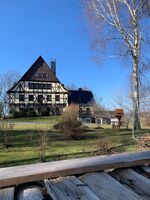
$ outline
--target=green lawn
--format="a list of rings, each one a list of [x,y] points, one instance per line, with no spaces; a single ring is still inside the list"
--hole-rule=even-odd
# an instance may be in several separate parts
[[[10,121],[13,122],[45,122],[43,123],[48,122],[53,122],[60,121],[62,117],[63,116],[42,116],[40,117],[31,117],[17,118],[8,119],[4,120],[8,122]]]
[[[0,167],[9,166],[19,165],[31,163],[35,163],[39,162],[39,153],[38,149],[39,147],[39,143],[40,133],[46,130],[48,131],[48,144],[45,159],[46,157],[46,161],[74,158],[89,156],[92,156],[96,154],[95,151],[99,140],[103,140],[105,138],[112,141],[113,146],[116,152],[135,151],[140,150],[139,146],[136,143],[131,137],[131,130],[121,129],[119,130],[115,129],[111,129],[111,127],[106,127],[103,129],[96,129],[93,125],[90,127],[86,127],[86,131],[83,134],[84,138],[80,140],[72,140],[68,141],[64,139],[63,135],[53,130],[53,124],[37,124],[41,119],[34,124],[15,124],[14,130],[9,132],[9,136],[8,138],[9,142],[12,146],[8,148],[3,148],[3,138],[2,136],[3,134],[1,130],[0,135]],[[143,129],[140,133],[144,134],[148,131]],[[58,119],[55,118],[54,121],[56,122]]]

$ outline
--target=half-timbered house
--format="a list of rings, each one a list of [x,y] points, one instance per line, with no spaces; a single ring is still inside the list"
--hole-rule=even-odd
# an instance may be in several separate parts
[[[8,91],[9,97],[9,99],[10,111],[14,111],[13,110],[22,112],[25,111],[27,112],[34,111],[39,115],[43,113],[51,114],[52,115],[56,114],[57,115],[62,113],[62,112],[68,104],[68,92],[58,79],[56,75],[56,63],[55,61],[51,61],[51,69],[49,66],[44,60],[41,56],[40,56],[29,69],[15,85]]]

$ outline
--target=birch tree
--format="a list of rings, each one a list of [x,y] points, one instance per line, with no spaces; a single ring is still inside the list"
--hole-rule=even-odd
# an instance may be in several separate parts
[[[117,46],[119,39],[126,49],[126,56],[129,56],[130,60],[132,63],[132,77],[133,101],[134,123],[134,127],[136,130],[141,129],[140,119],[139,114],[139,106],[140,99],[139,92],[139,77],[141,61],[142,48],[141,48],[143,44],[144,40],[144,36],[146,36],[143,29],[143,24],[148,22],[150,4],[150,0],[85,0],[86,9],[88,10],[88,14],[90,14],[90,18],[96,20],[96,25],[100,31],[104,35],[105,30],[113,29],[116,33],[115,37],[111,37],[116,43]],[[105,38],[105,41],[108,41],[108,38]],[[146,22],[142,21],[146,18]]]

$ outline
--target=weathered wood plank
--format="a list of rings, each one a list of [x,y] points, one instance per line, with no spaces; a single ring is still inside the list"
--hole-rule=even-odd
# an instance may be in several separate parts
[[[141,168],[141,169],[147,173],[150,173],[150,166],[146,165],[143,165],[139,167]]]
[[[17,200],[43,200],[44,198],[41,188],[36,186],[30,186],[30,185],[23,187],[22,189],[21,187],[17,195]]]
[[[0,189],[0,200],[14,200],[14,189],[16,188],[13,187],[8,188]]]
[[[129,187],[134,191],[139,194],[143,197],[148,198],[146,199],[150,199],[150,180],[147,178],[143,176],[131,169],[121,169],[119,170],[115,170],[115,172],[114,173],[119,176],[120,180],[121,183],[125,184]]]
[[[81,181],[88,185],[92,190],[100,199],[105,200],[111,199],[112,200],[141,200],[142,198],[134,192],[129,190],[105,172],[102,172],[98,173],[89,173],[84,175],[80,177]]]
[[[83,183],[77,178],[73,176],[68,176],[70,177],[60,177],[56,179],[45,180],[45,184],[47,188],[47,190],[50,196],[53,200],[78,200],[76,199],[85,200],[99,200],[99,199],[88,186]]]
[[[97,171],[107,169],[116,168],[127,167],[145,164],[150,162],[150,151],[143,151],[145,152],[127,153],[117,154],[106,156],[99,156],[87,158],[84,158],[68,160],[58,161],[46,163],[42,163],[20,166],[4,168],[0,168],[0,187],[10,186],[12,185],[36,181],[43,180],[46,178],[53,178],[61,176],[71,175]]]

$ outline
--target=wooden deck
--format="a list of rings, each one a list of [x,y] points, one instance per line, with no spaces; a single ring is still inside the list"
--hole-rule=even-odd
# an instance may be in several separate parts
[[[143,152],[118,154],[109,156],[103,156],[86,158],[76,159],[38,164],[21,166],[4,168],[0,168],[0,200],[74,200],[122,200],[139,200],[141,199],[150,200],[150,151],[145,151]]]

